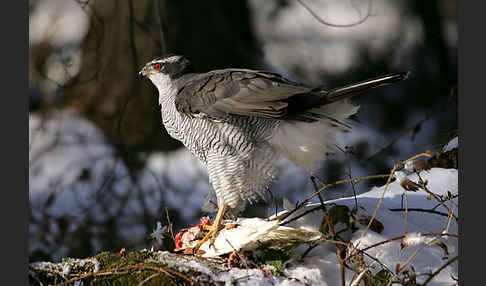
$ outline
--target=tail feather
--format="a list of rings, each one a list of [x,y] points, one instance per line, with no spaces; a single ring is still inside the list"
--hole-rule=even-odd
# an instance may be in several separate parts
[[[328,104],[361,94],[371,89],[381,86],[386,85],[407,79],[410,73],[410,71],[406,72],[398,73],[392,75],[382,76],[360,82],[329,90],[323,90],[316,93],[322,93],[321,105]]]
[[[271,143],[278,152],[296,164],[304,167],[309,170],[313,170],[318,166],[318,162],[322,161],[331,153],[336,152],[336,144],[333,137],[335,133],[348,131],[352,128],[344,121],[359,110],[359,106],[353,104],[346,99],[348,98],[363,93],[373,88],[389,84],[406,79],[410,72],[404,72],[391,75],[383,76],[353,84],[330,90],[314,89],[312,95],[317,95],[321,98],[303,96],[293,99],[300,104],[295,104],[302,109],[294,108],[291,120],[282,121],[277,131],[272,138]]]

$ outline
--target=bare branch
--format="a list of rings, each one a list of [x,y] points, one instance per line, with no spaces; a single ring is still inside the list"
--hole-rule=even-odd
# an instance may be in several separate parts
[[[154,12],[155,10],[155,18],[159,28],[160,36],[160,46],[161,54],[164,55],[167,53],[167,49],[165,41],[163,21],[162,20],[162,15],[160,9],[160,4],[158,0],[154,0],[153,3],[153,4],[155,7]]]
[[[421,212],[431,213],[447,217],[449,216],[448,214],[432,210],[416,208],[408,208],[408,211],[412,211]],[[404,211],[407,209],[403,208],[395,208],[391,209],[388,210],[392,211]]]
[[[454,262],[458,259],[458,256],[456,256],[450,259],[442,266],[430,275],[428,279],[422,284],[424,286],[428,284],[433,278],[434,277],[444,269],[448,266]]]
[[[301,0],[297,0],[316,20],[322,24],[327,26],[340,28],[357,26],[358,25],[364,22],[370,17],[372,8],[372,0],[368,0],[368,6],[367,11],[365,16],[356,22],[355,23],[345,24],[334,24],[327,21],[323,19],[309,7],[306,3]],[[354,4],[353,6],[359,14],[361,14],[359,10]]]

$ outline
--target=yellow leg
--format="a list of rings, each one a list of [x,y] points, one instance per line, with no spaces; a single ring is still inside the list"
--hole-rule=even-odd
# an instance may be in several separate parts
[[[204,227],[210,231],[206,234],[204,238],[199,241],[196,245],[193,250],[194,253],[197,253],[197,251],[203,243],[210,239],[210,245],[213,245],[219,231],[222,227],[221,223],[226,209],[227,205],[223,203],[223,204],[219,206],[217,214],[213,224],[210,226],[206,226]]]

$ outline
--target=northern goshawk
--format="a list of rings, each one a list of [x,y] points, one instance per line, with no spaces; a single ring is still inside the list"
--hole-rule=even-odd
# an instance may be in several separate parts
[[[277,173],[276,162],[282,155],[294,163],[311,171],[335,149],[335,144],[330,136],[335,132],[349,131],[351,127],[344,121],[350,116],[356,113],[359,107],[350,103],[347,98],[375,87],[405,79],[409,73],[397,73],[329,90],[311,87],[291,81],[278,74],[270,72],[244,69],[227,69],[215,70],[205,73],[194,73],[189,62],[184,56],[172,55],[161,58],[157,58],[147,63],[139,73],[148,77],[158,89],[162,120],[170,136],[180,141],[207,166],[210,181],[215,191],[218,203],[218,212],[214,224],[213,240],[220,225],[225,210],[237,215],[244,209],[247,201],[255,201],[261,195],[265,186],[274,179]]]

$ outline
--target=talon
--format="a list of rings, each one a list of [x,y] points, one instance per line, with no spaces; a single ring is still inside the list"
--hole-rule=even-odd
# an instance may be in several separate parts
[[[237,227],[239,225],[235,223],[231,223],[226,225],[225,224],[225,229],[232,229]]]
[[[206,230],[210,230],[209,231],[196,245],[193,249],[193,254],[197,254],[199,249],[202,245],[204,243],[209,239],[210,243],[209,247],[214,247],[214,243],[217,236],[219,232],[223,227],[222,226],[222,219],[227,206],[223,203],[219,208],[215,219],[213,225],[208,225],[206,224],[201,226]]]

